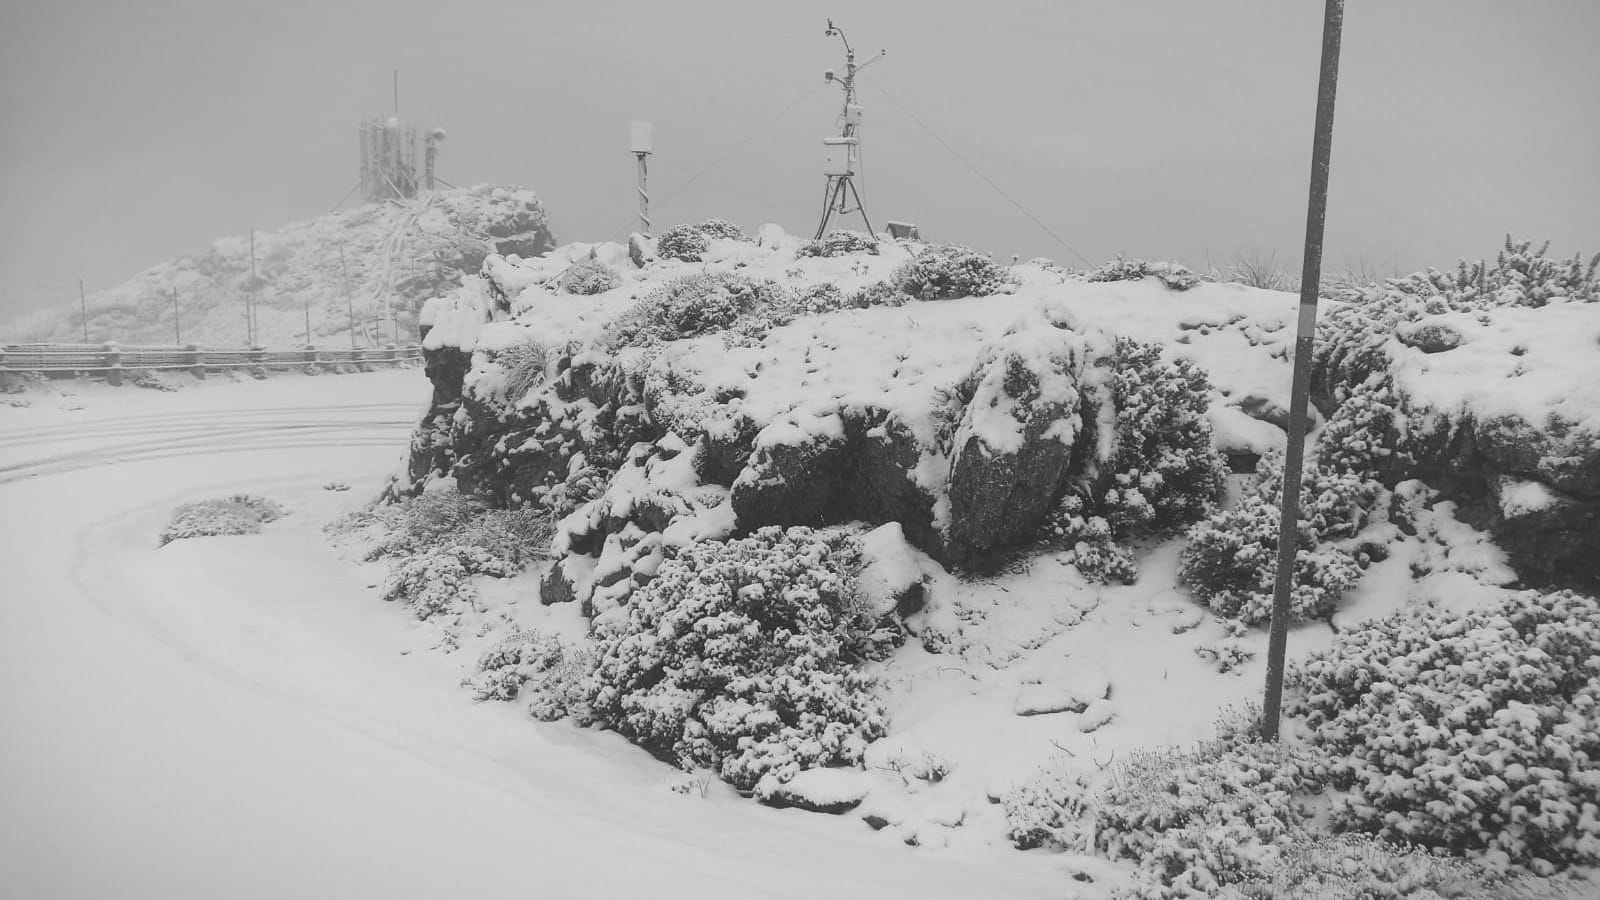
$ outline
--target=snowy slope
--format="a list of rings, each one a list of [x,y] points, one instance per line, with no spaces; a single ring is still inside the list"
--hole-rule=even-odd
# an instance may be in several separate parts
[[[551,246],[549,226],[537,197],[525,189],[481,187],[424,193],[409,201],[370,204],[254,233],[260,346],[287,348],[304,343],[306,310],[309,305],[312,344],[347,347],[352,318],[361,346],[380,346],[394,340],[391,306],[398,312],[401,342],[415,339],[414,313],[422,301],[456,285],[464,273],[474,273],[487,253],[536,255]],[[200,250],[140,272],[124,284],[88,296],[89,339],[134,344],[172,344],[180,334],[184,343],[241,348],[246,341],[245,304],[251,281],[251,237],[245,234],[216,239]],[[76,308],[44,311],[0,329],[6,341],[83,341],[82,316]],[[177,297],[178,329],[174,329],[174,293]]]

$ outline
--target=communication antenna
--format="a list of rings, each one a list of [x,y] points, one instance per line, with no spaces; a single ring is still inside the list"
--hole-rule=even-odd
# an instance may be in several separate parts
[[[826,81],[839,83],[844,92],[843,107],[840,118],[842,129],[839,136],[824,139],[826,184],[822,217],[815,237],[821,239],[832,216],[859,212],[870,235],[873,230],[854,182],[860,163],[859,127],[863,111],[857,100],[855,77],[860,70],[882,58],[886,52],[881,50],[865,63],[857,65],[854,51],[843,31],[828,18],[825,35],[838,37],[845,46],[846,54],[845,74],[842,78],[832,69],[825,70],[824,77]],[[853,197],[854,209],[848,204]]]

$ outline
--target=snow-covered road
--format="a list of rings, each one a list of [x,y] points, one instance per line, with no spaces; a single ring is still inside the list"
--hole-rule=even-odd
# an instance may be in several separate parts
[[[401,610],[378,601],[359,569],[337,558],[319,539],[317,522],[374,491],[397,462],[428,388],[420,372],[411,371],[214,385],[173,394],[99,393],[83,410],[0,409],[0,556],[0,898],[404,897],[1062,897],[1072,882],[1039,853],[909,849],[851,819],[765,809],[726,795],[682,796],[666,789],[671,772],[612,735],[532,722],[512,704],[473,705],[455,684],[461,661],[435,653],[407,653],[420,634]],[[261,537],[185,541],[156,550],[155,536],[178,501],[242,490],[280,497],[295,513]],[[321,491],[333,479],[354,485],[348,494]]]

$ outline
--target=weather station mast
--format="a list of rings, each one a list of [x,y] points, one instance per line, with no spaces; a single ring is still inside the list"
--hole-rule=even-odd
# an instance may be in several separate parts
[[[842,216],[858,211],[870,235],[873,231],[855,182],[855,176],[860,172],[860,146],[859,129],[863,111],[857,100],[856,77],[859,71],[882,58],[886,52],[881,50],[865,63],[857,64],[854,51],[843,31],[828,18],[825,35],[838,37],[844,45],[846,53],[845,73],[842,78],[832,69],[825,70],[824,77],[826,81],[838,83],[844,91],[843,108],[838,121],[842,125],[840,136],[824,138],[826,183],[823,213],[815,237],[821,239],[835,213]]]

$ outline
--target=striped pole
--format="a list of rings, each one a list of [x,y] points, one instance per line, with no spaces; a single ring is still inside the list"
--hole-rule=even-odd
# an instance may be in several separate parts
[[[647,162],[648,152],[634,152],[638,161],[637,188],[639,203],[639,214],[641,225],[641,232],[645,237],[649,237],[651,232],[651,222],[649,216],[649,196],[647,192]]]
[[[1316,109],[1303,268],[1283,482],[1277,568],[1271,620],[1261,734],[1264,740],[1276,741],[1279,729],[1290,600],[1298,536],[1298,519],[1313,344],[1315,332],[1326,213],[1334,111],[1343,16],[1344,0],[1326,0],[1318,100]]]

